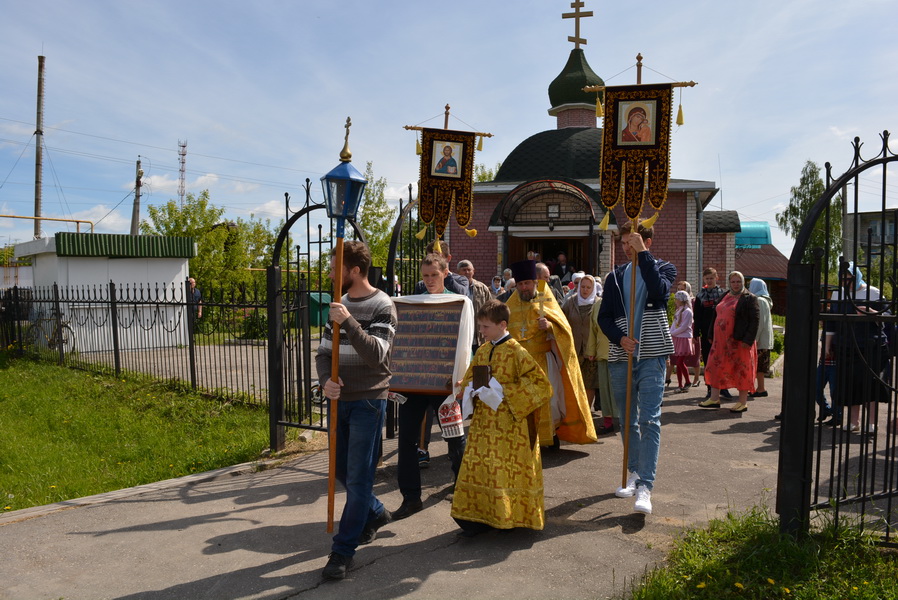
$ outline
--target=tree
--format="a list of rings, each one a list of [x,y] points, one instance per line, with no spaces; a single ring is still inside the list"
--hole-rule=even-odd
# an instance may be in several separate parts
[[[197,255],[190,261],[190,273],[201,285],[229,288],[252,283],[254,278],[248,269],[265,267],[270,261],[276,234],[271,228],[270,221],[261,221],[252,216],[247,220],[228,221],[224,218],[225,209],[212,205],[208,189],[197,195],[188,193],[183,208],[172,199],[162,206],[148,206],[148,218],[141,222],[141,234],[149,235],[186,236],[193,237],[197,245]]]
[[[365,235],[372,255],[372,265],[386,267],[388,257],[390,241],[397,211],[389,206],[385,197],[387,182],[385,178],[376,179],[374,174],[372,161],[367,161],[365,176],[368,181],[364,192],[364,196],[357,220],[358,225]]]
[[[782,212],[775,215],[777,224],[786,235],[796,239],[804,224],[813,205],[826,189],[819,167],[815,162],[808,160],[802,170],[799,185],[791,188],[789,206]],[[804,253],[803,262],[810,263],[814,261],[813,250],[817,248],[829,248],[829,266],[831,271],[836,267],[838,258],[841,252],[842,210],[842,197],[838,195],[832,199],[829,207],[830,215],[829,231],[826,230],[825,212],[823,213],[814,225],[814,229]]]
[[[490,182],[494,180],[500,169],[502,164],[501,162],[497,162],[493,169],[488,168],[485,164],[476,164],[474,168],[474,182]]]

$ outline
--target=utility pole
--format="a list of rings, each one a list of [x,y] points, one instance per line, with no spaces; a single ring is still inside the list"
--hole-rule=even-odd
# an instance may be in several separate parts
[[[44,74],[45,56],[38,56],[39,68],[38,78],[36,128],[35,134],[36,144],[35,171],[35,191],[34,196],[35,200],[34,217],[35,215],[34,228],[34,239],[40,239],[41,235],[40,219],[42,212],[42,158],[43,116],[44,89]]]
[[[139,155],[136,165],[135,195],[134,199],[131,223],[130,235],[134,236],[138,235],[138,230],[140,214],[140,197],[143,173],[141,166],[140,156]]]
[[[186,168],[187,141],[181,142],[179,139],[179,190],[180,206],[183,210],[186,190],[185,182]]]

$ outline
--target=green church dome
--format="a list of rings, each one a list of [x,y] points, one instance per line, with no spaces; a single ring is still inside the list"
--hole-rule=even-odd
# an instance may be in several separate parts
[[[562,71],[550,84],[548,90],[551,107],[555,108],[567,104],[595,104],[596,97],[595,93],[583,92],[582,87],[595,85],[604,86],[604,82],[591,68],[586,60],[584,50],[575,47],[571,52],[567,63]]]

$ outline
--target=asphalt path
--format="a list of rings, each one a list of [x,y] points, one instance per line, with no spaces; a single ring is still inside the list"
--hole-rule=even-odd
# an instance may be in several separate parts
[[[769,397],[751,401],[745,414],[697,408],[705,386],[680,394],[666,392],[662,418],[661,452],[653,496],[654,512],[648,516],[633,512],[633,499],[617,499],[613,493],[620,481],[622,450],[619,433],[603,435],[596,445],[563,445],[559,451],[543,454],[546,522],[544,531],[515,530],[462,539],[450,515],[451,474],[444,444],[434,435],[431,466],[422,472],[425,510],[383,528],[372,545],[361,547],[345,581],[323,582],[320,573],[327,560],[331,535],[326,532],[327,452],[317,452],[262,470],[249,464],[92,497],[0,515],[0,599],[255,599],[510,598],[606,598],[621,595],[648,570],[662,563],[675,537],[687,527],[699,527],[731,510],[774,505],[779,427],[773,417],[780,409],[782,378],[768,380]],[[392,511],[402,502],[396,483],[396,440],[385,440],[384,466],[377,472],[376,493]],[[345,497],[337,490],[337,519]]]

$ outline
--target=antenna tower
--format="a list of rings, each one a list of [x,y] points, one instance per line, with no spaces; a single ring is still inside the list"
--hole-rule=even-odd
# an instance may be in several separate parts
[[[179,139],[179,149],[178,153],[179,157],[179,185],[178,190],[181,208],[183,208],[184,204],[186,189],[185,183],[186,167],[187,141],[181,142]]]

